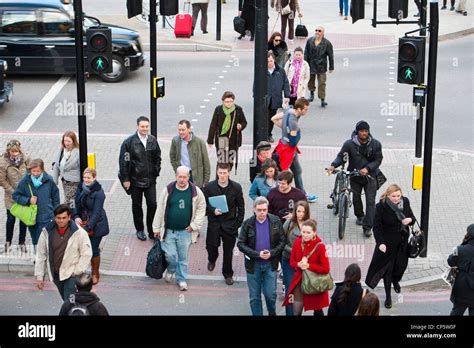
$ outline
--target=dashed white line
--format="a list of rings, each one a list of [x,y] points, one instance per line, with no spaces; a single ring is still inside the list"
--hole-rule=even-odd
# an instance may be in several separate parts
[[[17,132],[28,132],[28,131],[50,104],[56,97],[61,91],[63,87],[67,84],[71,77],[72,76],[62,76],[50,89],[36,106],[26,118],[17,130]]]
[[[219,76],[218,77],[218,78],[223,79],[225,77],[221,75]]]
[[[394,120],[395,119],[388,118],[387,121],[389,122],[393,122]]]
[[[194,122],[198,122],[198,119],[193,119],[190,121]]]
[[[386,126],[386,128],[391,129],[394,127],[392,126]]]
[[[392,136],[394,134],[390,133],[386,133],[387,136]]]
[[[199,112],[194,113],[197,115],[203,115],[201,114],[203,113]]]
[[[393,94],[389,94],[388,97],[394,97],[394,95]]]
[[[222,73],[227,73],[227,70],[222,70]]]
[[[230,68],[232,66],[228,65],[225,65],[225,68]]]
[[[212,87],[211,90],[217,90],[217,88],[216,87]]]
[[[208,96],[212,96],[214,94],[212,93],[208,93]]]
[[[213,83],[217,85],[221,83],[218,81],[217,81]]]
[[[205,105],[201,105],[200,108],[203,109],[207,107]]]
[[[205,102],[211,102],[209,101],[211,100],[207,99],[202,100]]]

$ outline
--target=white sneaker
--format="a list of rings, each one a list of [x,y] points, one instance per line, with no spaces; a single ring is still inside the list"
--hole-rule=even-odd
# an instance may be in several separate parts
[[[164,276],[164,278],[167,283],[171,283],[174,273],[171,273],[166,270],[166,272]]]
[[[188,286],[186,282],[182,281],[184,282],[179,282],[179,290],[182,291],[186,291],[188,290]]]

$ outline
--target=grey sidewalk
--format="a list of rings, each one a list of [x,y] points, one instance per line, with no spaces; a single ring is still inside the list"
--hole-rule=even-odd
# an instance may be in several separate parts
[[[433,177],[430,212],[429,248],[428,257],[411,260],[403,281],[414,283],[441,276],[446,266],[446,258],[461,241],[465,233],[466,226],[474,221],[472,176],[474,161],[472,154],[435,149],[433,159]],[[112,274],[143,274],[146,255],[152,242],[140,242],[134,235],[130,199],[123,191],[116,180],[118,151],[124,136],[101,136],[89,134],[89,151],[97,153],[98,180],[106,185],[107,197],[105,206],[111,226],[111,232],[104,243],[102,269]],[[318,221],[319,235],[328,247],[332,273],[335,279],[341,279],[346,266],[353,262],[359,262],[364,275],[371,260],[375,239],[364,237],[353,216],[349,218],[346,235],[343,241],[337,240],[337,220],[327,208],[334,178],[324,175],[324,169],[334,157],[338,149],[330,147],[303,147],[302,161],[306,190],[319,196],[317,203],[311,205],[311,213]],[[398,183],[409,198],[416,216],[420,216],[421,191],[414,192],[411,188],[411,178],[412,164],[422,162],[413,158],[413,150],[384,149],[383,171],[389,179],[387,183]],[[61,135],[30,134],[20,135],[10,135],[0,134],[0,149],[10,138],[16,138],[21,141],[25,150],[35,157],[44,158],[48,170]],[[212,273],[206,272],[207,254],[204,244],[205,229],[197,243],[192,246],[190,253],[190,273],[193,277],[203,279],[220,277],[220,266]],[[165,184],[173,180],[174,175],[168,161],[169,137],[159,137],[163,155],[162,173],[157,184],[157,192],[161,191]],[[244,145],[240,154],[240,163],[236,180],[242,184],[245,194],[249,190],[248,169],[248,161],[252,150],[250,145]],[[6,258],[0,253],[0,271],[32,269],[31,261]],[[237,251],[234,261],[236,276],[242,279],[245,275],[242,256]],[[5,237],[4,230],[6,213],[0,213],[0,241],[2,250]],[[251,200],[247,197],[246,218],[251,215]],[[16,227],[13,243],[17,243],[18,231]],[[2,199],[0,203],[0,212],[5,212]],[[215,163],[215,152],[212,151],[211,162]]]
[[[352,24],[351,18],[344,20],[339,14],[338,1],[330,0],[299,0],[303,16],[302,20],[308,29],[311,36],[316,26],[321,25],[325,26],[327,38],[332,41],[335,50],[374,48],[395,45],[400,37],[406,32],[417,28],[416,24],[404,25],[379,25],[374,29],[371,24],[373,13],[373,1],[366,1],[365,12],[365,19]],[[208,12],[208,28],[209,34],[202,34],[199,27],[195,31],[195,36],[188,39],[176,39],[173,30],[168,24],[163,30],[161,17],[159,18],[157,38],[158,50],[185,51],[247,50],[253,49],[253,42],[248,41],[248,37],[243,40],[237,40],[238,35],[233,29],[233,19],[237,14],[238,0],[227,0],[227,3],[222,5],[222,33],[220,41],[216,41],[216,0],[211,0]],[[149,50],[149,33],[148,24],[140,21],[135,18],[127,19],[125,1],[118,7],[116,0],[103,0],[100,5],[94,0],[84,0],[84,9],[87,14],[96,16],[106,23],[111,23],[124,26],[139,31],[145,49]],[[468,16],[463,16],[454,11],[444,10],[440,11],[440,40],[454,37],[474,32],[474,3],[470,0],[467,5]],[[280,21],[277,17],[276,11],[269,6],[269,14],[268,27],[269,35],[274,31],[280,31]],[[378,20],[390,20],[387,15],[388,11],[387,1],[378,1]],[[412,21],[416,19],[412,16],[417,12],[415,3],[409,0],[409,14],[405,21]],[[293,43],[289,43],[290,50],[305,43],[305,39],[296,39]],[[174,27],[174,17],[169,17],[169,24]],[[183,11],[183,0],[180,0],[180,11]],[[299,23],[300,19],[296,18],[295,25]]]

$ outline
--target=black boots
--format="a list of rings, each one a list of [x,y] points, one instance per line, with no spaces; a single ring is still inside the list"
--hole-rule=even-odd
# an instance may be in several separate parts
[[[314,91],[310,91],[310,95],[309,102],[313,102],[314,100]]]
[[[327,106],[328,105],[323,98],[322,100],[321,98],[321,107],[323,107],[323,108]]]

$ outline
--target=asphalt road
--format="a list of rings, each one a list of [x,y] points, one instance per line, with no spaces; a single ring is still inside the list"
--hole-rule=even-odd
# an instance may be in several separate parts
[[[335,73],[328,75],[327,98],[329,106],[323,110],[318,103],[312,103],[309,114],[301,122],[303,130],[302,144],[339,146],[350,134],[356,122],[362,118],[370,123],[372,132],[388,148],[414,148],[416,114],[411,108],[412,86],[396,84],[397,51],[394,47],[367,51],[339,51],[335,53]],[[199,135],[205,136],[215,106],[220,104],[220,97],[224,91],[231,90],[237,95],[236,102],[243,107],[250,125],[244,133],[245,143],[251,143],[253,111],[252,87],[253,81],[253,52],[220,53],[212,52],[159,52],[158,57],[159,76],[166,76],[166,97],[158,101],[158,135],[174,135],[178,120],[185,118],[192,120],[195,132]],[[473,86],[472,82],[474,54],[472,35],[456,40],[441,42],[439,46],[434,147],[473,152]],[[131,73],[125,81],[117,84],[107,84],[94,77],[87,82],[86,89],[89,110],[88,131],[94,133],[113,133],[126,134],[133,131],[136,116],[149,114],[149,70],[145,67],[138,71]],[[16,131],[42,100],[54,84],[59,80],[59,76],[10,77],[15,85],[15,94],[10,103],[0,109],[0,130],[4,132]],[[32,132],[62,132],[67,129],[77,129],[77,120],[73,107],[76,97],[75,79],[71,78],[58,94],[51,94],[52,100],[32,125],[22,129]]]
[[[95,291],[107,308],[111,315],[251,315],[246,282],[237,282],[231,287],[226,286],[223,281],[189,280],[189,292],[180,292],[174,284],[167,284],[162,280],[155,280],[148,278],[138,278],[109,276],[101,276],[101,282]],[[44,291],[36,290],[33,274],[21,273],[0,273],[0,315],[58,315],[61,304],[61,299],[54,284],[47,282]],[[393,308],[389,310],[381,307],[381,315],[449,315],[451,304],[449,300],[450,289],[441,281],[437,281],[420,285],[403,288],[401,296],[397,297],[395,293],[392,294]],[[283,301],[279,285],[279,297],[277,301],[278,315],[284,315],[284,308],[280,306]],[[378,287],[375,291],[381,301],[385,300],[383,289]],[[313,314],[307,311],[306,315]]]

